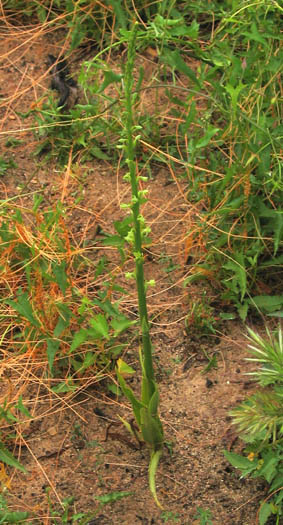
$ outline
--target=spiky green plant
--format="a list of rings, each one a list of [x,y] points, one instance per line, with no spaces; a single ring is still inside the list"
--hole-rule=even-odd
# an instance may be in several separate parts
[[[269,483],[269,496],[261,505],[258,513],[260,525],[264,525],[272,514],[276,516],[277,525],[283,514],[283,507],[282,503],[283,495],[283,383],[283,350],[282,329],[279,325],[278,331],[272,335],[267,328],[267,340],[249,328],[248,330],[249,349],[253,356],[246,360],[259,363],[261,367],[256,371],[248,373],[260,386],[264,387],[251,396],[243,403],[231,411],[233,422],[237,427],[242,438],[247,444],[245,457],[225,450],[224,454],[233,466],[240,469],[243,476],[250,475],[254,478],[262,478]]]

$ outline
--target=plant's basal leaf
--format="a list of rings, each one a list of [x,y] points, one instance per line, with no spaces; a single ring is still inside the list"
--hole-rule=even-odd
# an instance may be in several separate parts
[[[162,427],[158,417],[153,417],[149,412],[148,408],[142,408],[140,412],[141,414],[141,429],[142,435],[145,441],[152,446],[154,450],[158,450],[162,446],[163,440],[163,436]]]
[[[133,392],[127,385],[124,379],[121,375],[117,369],[117,375],[119,382],[119,383],[124,394],[131,403],[135,417],[137,423],[140,428],[141,426],[141,416],[140,412],[143,407],[144,409],[144,406],[135,396]]]
[[[157,468],[162,454],[162,449],[159,449],[159,450],[152,452],[149,467],[149,481],[150,489],[155,501],[159,508],[163,509],[157,497],[156,490],[156,486],[155,481]]]
[[[111,246],[124,248],[125,243],[124,239],[117,235],[113,235],[104,239],[102,239],[102,244],[106,246]]]

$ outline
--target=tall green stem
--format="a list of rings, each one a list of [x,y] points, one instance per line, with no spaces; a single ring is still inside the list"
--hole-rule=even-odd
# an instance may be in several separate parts
[[[141,400],[137,399],[134,393],[127,385],[118,366],[117,372],[120,385],[124,393],[130,400],[139,430],[139,438],[144,440],[149,445],[151,452],[149,466],[149,486],[157,505],[161,507],[156,494],[155,480],[156,472],[161,455],[164,440],[162,425],[158,415],[159,398],[158,387],[154,380],[152,353],[146,298],[146,288],[144,276],[144,263],[142,246],[146,229],[144,225],[144,220],[140,212],[140,207],[144,200],[144,191],[139,191],[139,182],[141,178],[136,173],[135,153],[136,143],[139,138],[137,133],[140,128],[134,124],[133,109],[138,93],[133,90],[134,80],[133,76],[135,55],[135,46],[138,28],[138,24],[135,24],[131,33],[129,41],[128,57],[124,79],[125,83],[125,100],[123,145],[129,170],[125,178],[130,181],[132,193],[131,203],[125,207],[131,207],[132,217],[132,228],[127,237],[132,246],[132,250],[135,260],[135,275],[138,297],[139,315],[142,339],[142,349],[140,356],[142,371]],[[132,431],[131,427],[126,421],[122,420],[127,428]]]
[[[138,179],[136,175],[135,150],[135,142],[133,138],[133,132],[135,129],[133,118],[133,110],[132,108],[135,95],[133,95],[133,71],[135,55],[135,46],[138,24],[135,24],[129,44],[128,58],[125,75],[125,84],[126,136],[128,159],[127,157],[132,193],[132,208],[134,235],[134,252],[136,271],[136,277],[138,297],[139,312],[142,335],[142,339],[144,355],[144,364],[146,376],[149,381],[149,399],[154,392],[154,387],[152,383],[154,379],[153,365],[152,360],[152,351],[149,328],[146,298],[146,293],[144,277],[143,255],[142,250],[142,238],[140,208],[140,197],[138,187]]]

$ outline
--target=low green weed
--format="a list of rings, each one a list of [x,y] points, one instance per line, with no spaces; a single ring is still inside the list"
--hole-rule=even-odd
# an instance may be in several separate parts
[[[108,370],[112,360],[116,359],[123,347],[117,343],[117,337],[133,324],[119,310],[118,303],[110,300],[111,295],[115,290],[115,282],[106,282],[92,299],[80,293],[79,289],[73,281],[71,269],[79,263],[73,254],[64,220],[64,209],[59,205],[54,209],[47,210],[42,213],[38,211],[39,201],[33,206],[31,225],[27,224],[20,210],[16,209],[15,214],[9,212],[9,220],[3,220],[0,230],[0,264],[6,275],[7,288],[6,297],[2,297],[2,304],[6,306],[5,318],[10,318],[14,328],[7,333],[20,354],[34,352],[38,355],[46,355],[51,375],[60,375],[71,366],[76,376],[81,377],[87,369],[97,370],[101,369]],[[105,269],[106,260],[98,262],[94,273],[97,275]],[[36,223],[36,233],[32,223]],[[118,286],[117,290],[121,293],[122,289]]]
[[[29,516],[29,513],[27,512],[13,511],[9,510],[4,494],[2,493],[0,496],[0,524],[15,523],[27,523],[27,520]]]
[[[283,397],[283,340],[281,326],[274,335],[268,329],[266,340],[249,328],[249,350],[253,357],[247,359],[260,365],[259,369],[249,374],[258,384],[261,388],[241,405],[232,410],[233,423],[237,426],[241,437],[247,445],[243,456],[225,450],[225,456],[233,466],[241,470],[242,477],[249,475],[253,478],[262,478],[268,483],[268,495],[261,505],[258,512],[259,525],[264,525],[268,520],[270,516],[274,516],[278,525],[283,515]]]
[[[223,5],[226,14],[219,23],[213,37],[206,41],[206,55],[212,65],[209,69],[203,62],[199,67],[199,78],[206,82],[203,87],[209,98],[204,99],[205,109],[198,113],[193,95],[188,105],[186,120],[182,125],[182,132],[187,138],[187,158],[191,165],[188,172],[188,199],[206,207],[199,216],[199,233],[206,241],[207,254],[206,261],[196,266],[202,278],[211,271],[223,288],[223,300],[236,306],[241,318],[245,319],[249,309],[256,306],[265,313],[282,310],[283,297],[280,293],[280,267],[282,263],[283,230],[282,207],[283,192],[280,147],[282,136],[280,97],[278,82],[281,67],[280,54],[279,20],[281,9],[277,3],[268,5],[264,4],[233,3]],[[266,268],[269,269],[268,279],[276,297],[276,306],[271,293],[262,294],[261,281],[266,285]],[[195,10],[206,12],[207,8],[202,1]],[[183,110],[178,113],[184,116]],[[276,287],[277,276],[279,281]]]
[[[202,507],[198,507],[197,509],[197,513],[195,514],[194,519],[198,519],[199,521],[197,522],[201,525],[213,525],[213,523],[211,519],[212,518],[212,514],[210,510],[208,509],[203,509]]]
[[[1,156],[0,157],[0,176],[3,176],[9,169],[18,167],[17,166],[16,163],[11,159],[6,159],[5,157]]]

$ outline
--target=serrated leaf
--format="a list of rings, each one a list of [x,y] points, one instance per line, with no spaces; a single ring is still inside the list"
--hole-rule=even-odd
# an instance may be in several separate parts
[[[97,332],[100,335],[106,339],[109,340],[110,336],[109,335],[109,328],[108,323],[106,317],[102,314],[98,314],[90,320],[90,324]]]
[[[80,345],[84,343],[88,338],[89,337],[88,332],[86,329],[82,329],[74,335],[69,352],[70,353],[77,349]]]
[[[28,293],[26,292],[23,293],[21,289],[19,289],[17,295],[17,301],[12,300],[8,299],[4,301],[14,308],[19,314],[25,318],[34,326],[38,328],[40,325],[33,315],[33,310],[31,305],[29,301]]]
[[[130,320],[126,318],[122,318],[118,319],[112,319],[111,323],[110,323],[115,332],[114,337],[116,337],[127,329],[134,324],[136,324],[136,321],[134,320]]]

